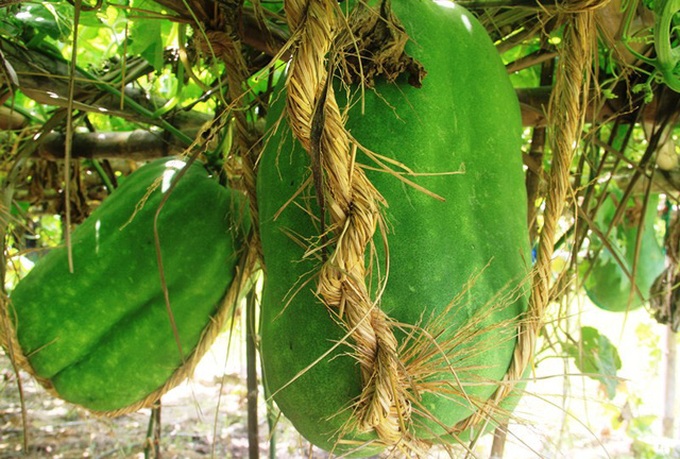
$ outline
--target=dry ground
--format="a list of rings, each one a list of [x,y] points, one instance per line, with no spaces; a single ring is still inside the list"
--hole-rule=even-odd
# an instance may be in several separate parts
[[[626,356],[620,377],[624,378],[616,400],[608,401],[602,399],[596,382],[580,375],[565,378],[561,360],[543,362],[536,369],[535,379],[527,385],[527,393],[515,412],[519,422],[512,426],[504,459],[672,459],[680,459],[680,440],[660,439],[657,432],[663,391],[658,365],[649,366],[649,351],[632,335],[624,334],[617,344],[622,355]],[[103,419],[48,395],[27,375],[22,374],[27,426],[23,426],[17,380],[8,358],[0,348],[0,459],[21,458],[143,458],[150,413],[146,410],[114,419]],[[163,396],[161,446],[162,458],[248,458],[244,353],[237,338],[230,343],[222,336],[197,368],[194,377]],[[284,419],[276,427],[275,451],[277,459],[328,458],[327,453],[311,448]],[[633,438],[625,427],[613,428],[611,418],[619,416],[629,400],[638,398],[646,402],[632,411],[641,419],[651,414],[655,420],[647,438]],[[259,452],[262,459],[269,457],[270,445],[264,400],[260,396],[259,411]],[[488,458],[491,439],[487,437],[475,448],[475,458]],[[432,451],[431,459],[449,457],[440,451]],[[21,453],[25,434],[28,444],[28,453]],[[660,444],[641,453],[641,446]],[[631,314],[628,323],[643,319]],[[608,334],[615,337],[618,325]],[[598,323],[606,323],[598,316],[593,319]]]
[[[96,417],[84,410],[50,396],[26,374],[21,373],[27,426],[23,425],[21,403],[17,386],[17,378],[6,355],[0,350],[0,459],[19,458],[143,458],[150,415],[150,409],[113,419]],[[245,378],[237,372],[218,376],[206,369],[215,366],[201,364],[192,381],[181,385],[164,396],[161,412],[162,435],[160,442],[163,458],[239,458],[248,457]],[[279,458],[309,457],[309,445],[283,421],[277,428],[276,450]],[[264,405],[261,401],[259,431],[261,457],[268,457],[270,445]],[[313,450],[313,457],[323,458],[328,456],[319,450]],[[23,453],[24,434],[28,444],[28,453]]]

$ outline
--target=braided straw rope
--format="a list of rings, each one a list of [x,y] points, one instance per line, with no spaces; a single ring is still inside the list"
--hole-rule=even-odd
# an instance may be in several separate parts
[[[336,101],[328,72],[326,57],[337,34],[339,12],[336,0],[290,0],[285,2],[285,10],[296,44],[287,80],[287,111],[289,123],[294,134],[311,156],[312,166],[316,171],[315,184],[323,218],[327,206],[331,224],[328,232],[333,235],[335,244],[334,250],[325,261],[319,273],[318,292],[328,306],[335,310],[351,335],[352,344],[361,369],[363,388],[356,410],[359,431],[374,430],[385,445],[396,445],[405,435],[405,426],[410,416],[410,406],[407,400],[406,386],[398,359],[397,343],[387,317],[371,299],[365,281],[366,274],[365,259],[366,248],[371,242],[380,218],[379,207],[383,200],[361,169],[354,165],[355,146],[351,143]]]
[[[222,60],[229,69],[226,73],[230,103],[227,109],[232,111],[234,118],[236,130],[235,140],[232,145],[232,154],[242,159],[242,166],[241,175],[243,182],[243,188],[248,195],[252,228],[248,240],[249,247],[257,249],[258,253],[257,259],[253,259],[252,263],[258,263],[261,258],[261,246],[259,242],[258,217],[258,212],[256,192],[256,159],[261,148],[260,135],[247,118],[247,110],[245,97],[248,91],[247,82],[249,74],[240,39],[238,33],[238,14],[225,8],[218,17],[217,23],[214,27],[218,30],[209,30],[197,35],[195,43],[198,50],[207,55],[212,55]],[[258,5],[259,1],[253,4]]]
[[[581,135],[590,83],[590,71],[593,55],[596,50],[594,40],[596,36],[595,10],[606,5],[609,0],[586,0],[557,7],[566,22],[559,56],[555,82],[548,108],[548,125],[551,129],[552,166],[550,172],[544,215],[544,223],[541,231],[536,266],[532,274],[531,294],[526,319],[519,324],[518,338],[511,364],[500,386],[487,403],[472,416],[460,423],[457,429],[461,431],[490,419],[490,415],[504,398],[510,395],[516,383],[522,379],[532,359],[536,342],[543,324],[543,317],[551,298],[550,280],[552,276],[551,263],[558,224],[570,189],[570,166]]]

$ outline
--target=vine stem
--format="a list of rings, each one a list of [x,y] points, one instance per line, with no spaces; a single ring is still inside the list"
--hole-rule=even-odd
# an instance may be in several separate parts
[[[73,135],[73,106],[75,90],[75,79],[77,69],[78,33],[80,14],[82,4],[82,0],[74,0],[74,7],[72,47],[72,52],[69,70],[68,93],[68,101],[66,119],[65,153],[64,170],[64,175],[65,223],[63,227],[63,231],[67,253],[68,266],[69,272],[74,273],[74,266],[71,241],[71,167],[71,155]]]

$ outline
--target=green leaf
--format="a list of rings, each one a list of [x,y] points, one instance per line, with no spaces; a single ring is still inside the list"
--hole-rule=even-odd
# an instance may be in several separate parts
[[[29,210],[30,204],[29,202],[25,201],[17,201],[12,203],[10,211],[11,215],[16,216],[23,215]]]
[[[26,3],[22,8],[14,17],[25,26],[32,27],[37,31],[46,35],[56,40],[62,40],[67,38],[71,35],[72,19],[65,12],[63,8],[58,8],[59,5],[47,2],[41,3]]]
[[[130,31],[130,40],[128,48],[130,52],[141,56],[153,65],[154,69],[158,72],[162,69],[163,63],[163,54],[164,48],[161,31],[161,21],[148,19],[138,19],[133,22]]]
[[[568,355],[574,359],[576,367],[584,374],[595,380],[600,381],[605,388],[610,400],[616,395],[617,379],[617,372],[621,367],[621,361],[617,349],[605,335],[600,334],[596,328],[590,327],[582,327],[580,341],[576,344],[568,343],[563,346]]]
[[[590,259],[581,263],[579,272],[583,281],[583,286],[590,300],[601,309],[617,312],[626,312],[641,307],[648,299],[651,286],[665,268],[665,252],[656,235],[655,223],[657,219],[657,209],[660,195],[651,194],[647,203],[645,214],[641,216],[642,204],[639,199],[629,199],[625,204],[626,211],[620,223],[612,229],[608,241],[609,245],[607,248],[594,232],[590,237],[590,245],[593,254],[600,248],[597,259]],[[609,193],[594,219],[595,224],[601,233],[605,234],[610,227],[622,195],[621,191],[616,189]],[[640,227],[642,230],[639,250],[635,250]],[[631,277],[634,273],[635,283]]]

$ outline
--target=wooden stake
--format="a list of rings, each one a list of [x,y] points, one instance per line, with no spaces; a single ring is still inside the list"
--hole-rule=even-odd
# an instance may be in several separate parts
[[[256,320],[255,316],[257,300],[257,295],[254,288],[247,296],[246,315],[246,350],[247,372],[247,417],[248,435],[249,459],[259,459],[258,409],[257,411],[258,399],[257,359],[256,326]]]
[[[674,426],[675,422],[674,415],[675,400],[676,378],[677,344],[677,338],[670,325],[665,328],[666,332],[664,390],[664,408],[662,428],[663,428],[663,436],[669,438],[674,438]]]

